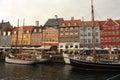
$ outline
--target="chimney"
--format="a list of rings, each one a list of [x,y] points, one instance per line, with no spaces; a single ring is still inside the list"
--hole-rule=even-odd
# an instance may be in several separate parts
[[[71,17],[71,20],[74,20],[74,17]]]
[[[55,19],[58,19],[58,17],[59,16],[55,15]]]
[[[39,21],[36,21],[35,24],[35,26],[39,26]]]
[[[2,20],[2,23],[4,23],[4,20]]]

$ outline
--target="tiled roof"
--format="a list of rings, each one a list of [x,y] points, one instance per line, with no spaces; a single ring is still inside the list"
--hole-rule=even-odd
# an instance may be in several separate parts
[[[27,30],[32,31],[34,27],[35,26],[25,26],[23,27],[25,31]]]
[[[49,27],[58,28],[61,23],[63,20],[63,18],[59,18],[55,19],[54,18],[52,19],[48,19],[48,20],[44,25],[44,27]]]
[[[64,20],[61,25],[62,27],[62,24],[65,24],[65,26],[77,26],[81,26],[82,24],[81,20]],[[76,22],[76,25],[75,24]],[[71,25],[69,25],[69,24],[70,24]],[[64,26],[63,25],[63,27],[64,27]]]
[[[12,27],[9,22],[3,22],[1,23],[0,24],[0,30],[3,31],[7,30],[7,28],[12,28]]]
[[[86,26],[91,27],[92,25],[92,21],[86,21],[84,22]],[[93,21],[95,22],[95,26],[99,26],[99,24],[100,26],[99,21]]]

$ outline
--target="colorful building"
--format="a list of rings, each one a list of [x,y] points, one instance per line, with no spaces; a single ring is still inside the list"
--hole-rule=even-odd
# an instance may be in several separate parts
[[[43,30],[43,42],[42,42],[44,46],[58,46],[59,42],[58,41],[58,29],[57,29],[50,27]]]
[[[105,21],[101,28],[101,39],[100,37],[101,41],[101,47],[110,47],[108,48],[116,47],[120,47],[120,20],[116,20],[108,19],[109,20]]]
[[[2,46],[6,47],[11,46],[11,31],[12,27],[10,23],[8,22],[4,22],[2,19],[2,22],[0,24],[0,46]]]
[[[35,26],[23,26],[25,27],[21,26],[23,27],[15,27],[12,31],[12,45],[15,46],[15,45],[20,46],[30,46],[31,44],[31,37],[32,31],[34,27]]]
[[[43,38],[42,33],[42,26],[34,26],[34,27],[32,31],[31,38],[31,46],[33,46],[36,47],[34,46],[38,47],[42,46],[42,36]]]
[[[92,29],[92,21],[87,21],[83,22],[83,24],[81,28],[80,26],[80,47],[85,47],[90,48],[94,47],[92,45],[93,42],[92,38],[93,40],[93,36],[92,32],[93,34]],[[95,45],[96,47],[100,47],[100,28],[99,21],[95,21],[94,31],[95,35],[94,33],[95,37]]]
[[[59,36],[58,38],[59,34],[58,30],[59,32],[59,27],[63,20],[63,18],[59,18],[55,17],[57,18],[48,19],[48,20],[43,27],[43,45],[45,46],[49,46],[53,47],[54,46],[58,47],[59,43]]]
[[[1,41],[1,46],[4,47],[11,47],[11,36],[12,38],[11,32],[11,28],[9,29],[5,30],[7,31],[2,31],[1,38],[0,37]]]
[[[82,25],[82,24],[81,20],[77,20],[71,19],[73,20],[64,20],[60,26],[59,29],[59,49],[60,51],[64,50],[73,49],[78,49],[79,47],[80,36],[78,35],[80,35],[80,31],[79,30]]]

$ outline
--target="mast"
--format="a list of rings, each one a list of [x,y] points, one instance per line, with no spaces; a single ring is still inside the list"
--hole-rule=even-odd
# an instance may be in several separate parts
[[[23,35],[24,31],[25,19],[23,19],[23,23],[22,32],[21,37],[22,35],[21,40],[20,52],[21,50],[22,52],[23,40]]]
[[[95,50],[95,33],[94,26],[95,28],[94,15],[94,11],[93,7],[94,9],[93,4],[93,0],[91,0],[91,11],[92,23],[92,41],[93,53],[94,58],[96,53]]]
[[[83,33],[83,52],[85,49],[85,30],[84,21],[84,17],[82,17],[82,21]]]
[[[15,45],[17,51],[18,41],[18,36],[19,24],[19,18],[17,24],[16,30],[17,28],[16,33],[16,44]]]

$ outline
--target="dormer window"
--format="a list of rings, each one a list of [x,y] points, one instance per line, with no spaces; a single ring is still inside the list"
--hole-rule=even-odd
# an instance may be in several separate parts
[[[75,22],[74,25],[75,26],[78,24]]]
[[[16,31],[14,31],[14,34],[16,34]]]
[[[65,26],[65,23],[62,23],[62,26]]]
[[[29,30],[27,30],[26,33],[29,33]]]
[[[69,24],[68,22],[68,26],[71,26],[70,22]]]
[[[3,36],[7,35],[6,34],[6,32],[3,32]]]
[[[12,33],[9,31],[8,34],[8,36]]]
[[[41,29],[39,29],[39,32],[41,32]]]
[[[36,28],[35,30],[34,28],[34,32],[37,32]]]

